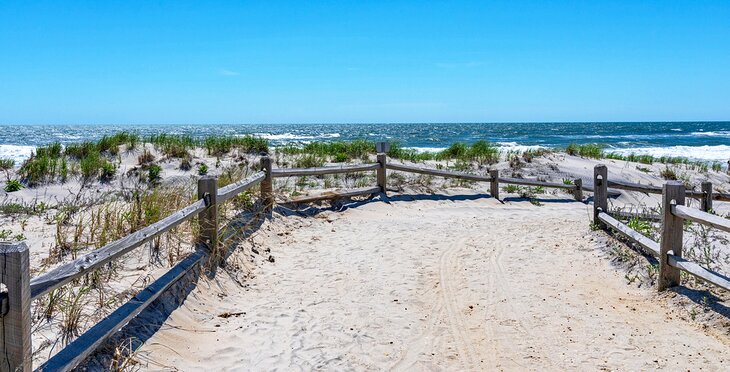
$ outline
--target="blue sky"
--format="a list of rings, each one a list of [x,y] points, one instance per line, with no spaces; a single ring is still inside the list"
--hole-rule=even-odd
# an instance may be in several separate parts
[[[138,123],[266,123],[405,122],[628,121],[657,120],[730,120],[730,1],[475,1],[267,1],[191,2],[118,1],[0,1],[0,124]]]

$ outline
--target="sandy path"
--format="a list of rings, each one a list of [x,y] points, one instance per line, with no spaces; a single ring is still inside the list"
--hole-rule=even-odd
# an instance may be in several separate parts
[[[727,369],[727,340],[717,339],[685,321],[670,319],[667,307],[651,291],[627,286],[622,273],[613,268],[590,241],[587,206],[577,203],[552,203],[538,208],[525,201],[500,204],[492,199],[468,200],[430,200],[371,203],[339,213],[328,212],[309,219],[292,217],[267,224],[262,232],[277,262],[260,267],[244,289],[223,274],[214,282],[202,282],[180,309],[176,310],[164,326],[138,353],[149,369],[172,368],[183,370],[384,370],[595,370],[698,369],[718,370]],[[242,313],[225,318],[218,316],[225,313]]]

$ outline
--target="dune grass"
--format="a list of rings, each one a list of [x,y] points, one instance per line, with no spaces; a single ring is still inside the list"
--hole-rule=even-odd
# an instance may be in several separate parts
[[[190,136],[186,135],[157,134],[146,138],[145,141],[152,144],[161,152],[166,156],[170,158],[183,158],[190,157],[189,151],[197,147],[205,148],[210,155],[219,157],[228,153],[235,149],[254,154],[267,153],[269,149],[269,145],[268,140],[248,135],[244,136],[210,136],[200,139],[196,139]]]
[[[288,155],[310,155],[309,157],[299,160],[300,165],[307,164],[319,164],[327,161],[338,162],[348,162],[354,160],[368,160],[370,156],[376,154],[374,141],[360,139],[351,141],[313,142],[302,146],[290,145],[277,148],[278,152]],[[403,148],[399,142],[390,143],[390,149],[387,154],[390,158],[420,162],[428,160],[450,160],[473,161],[483,164],[493,164],[499,161],[499,149],[486,141],[478,141],[470,145],[463,143],[455,143],[445,150],[438,152],[420,152],[414,149]]]
[[[238,149],[244,152],[253,154],[268,153],[268,140],[248,135],[240,137],[238,136],[210,136],[205,138],[202,142],[203,147],[205,147],[209,155],[218,156],[224,155],[230,152],[234,149]]]

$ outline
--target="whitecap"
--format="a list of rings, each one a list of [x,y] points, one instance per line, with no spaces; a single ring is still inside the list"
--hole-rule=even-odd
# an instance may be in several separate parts
[[[433,153],[440,152],[446,149],[446,147],[405,147],[405,149],[412,150],[414,150],[419,153],[427,153],[425,152]]]
[[[722,137],[726,137],[730,138],[730,131],[716,131],[718,132],[711,131],[707,132],[702,131],[698,132],[692,132],[691,135],[698,136]]]
[[[622,155],[627,155],[631,154],[640,155],[650,155],[656,157],[681,157],[688,158],[692,160],[707,161],[719,161],[724,162],[730,159],[730,146],[726,145],[705,145],[703,146],[680,146],[658,147],[642,147],[615,149],[610,152]]]
[[[501,152],[523,152],[531,150],[537,150],[545,147],[538,145],[522,145],[515,142],[496,142]]]
[[[254,136],[274,141],[295,140],[307,140],[316,139],[337,138],[341,137],[339,133],[325,133],[317,135],[299,135],[291,133],[274,134],[270,133],[254,133],[253,136]]]
[[[35,146],[15,145],[5,145],[0,145],[0,158],[11,159],[15,160],[15,166],[18,167],[27,159],[31,156],[32,152],[37,148]]]

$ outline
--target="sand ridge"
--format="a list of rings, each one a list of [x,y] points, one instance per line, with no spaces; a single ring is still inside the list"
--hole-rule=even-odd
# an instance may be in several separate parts
[[[277,259],[258,268],[255,276],[242,287],[222,274],[213,281],[201,282],[186,301],[139,351],[138,358],[146,369],[213,370],[577,370],[726,369],[726,341],[710,335],[690,323],[667,316],[668,311],[652,291],[628,286],[620,273],[604,256],[592,240],[586,204],[546,199],[540,208],[522,200],[503,203],[490,198],[449,195],[401,197],[391,203],[371,202],[340,212],[324,212],[314,217],[277,217],[263,226],[260,238]],[[456,189],[453,194],[469,192]]]

